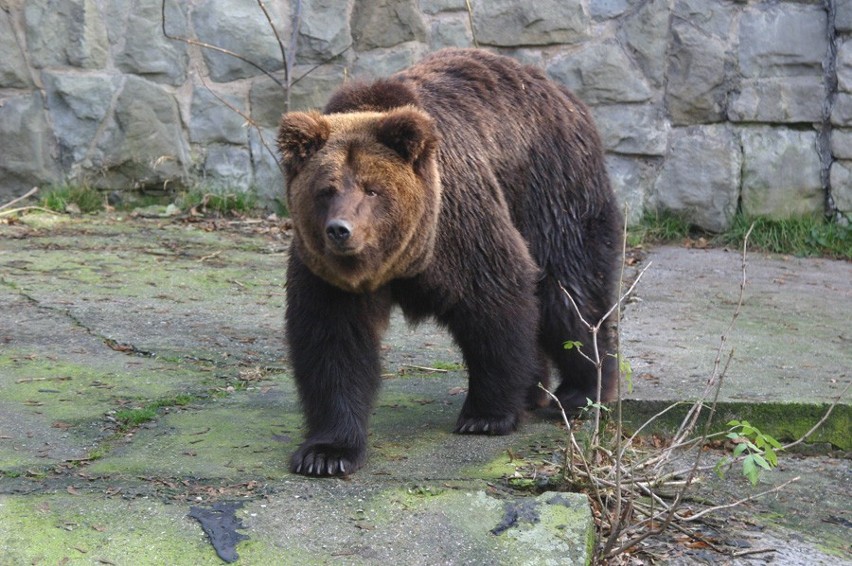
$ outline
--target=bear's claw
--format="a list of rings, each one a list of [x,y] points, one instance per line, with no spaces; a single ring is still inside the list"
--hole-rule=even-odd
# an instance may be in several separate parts
[[[363,458],[358,456],[357,450],[336,448],[325,445],[303,445],[294,454],[291,460],[291,471],[296,474],[317,477],[344,476],[358,469]]]
[[[460,416],[454,432],[460,434],[506,435],[516,430],[518,425],[518,418],[514,415],[499,417],[468,417],[464,415]]]

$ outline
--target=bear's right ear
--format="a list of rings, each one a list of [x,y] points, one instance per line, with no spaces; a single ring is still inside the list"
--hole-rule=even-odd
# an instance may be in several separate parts
[[[308,113],[298,112],[289,113],[282,116],[279,128],[277,141],[279,151],[282,157],[283,163],[289,177],[295,176],[307,160],[324,146],[330,135],[331,129],[326,119],[319,112],[313,111]]]
[[[429,156],[434,152],[437,144],[437,135],[435,125],[431,117],[423,112],[412,107],[403,107],[386,112],[380,120],[376,129],[376,136],[379,141],[394,151],[408,162],[414,164],[422,158]]]

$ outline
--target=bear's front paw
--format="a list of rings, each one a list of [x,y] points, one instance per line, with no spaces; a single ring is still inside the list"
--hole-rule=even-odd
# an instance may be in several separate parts
[[[517,428],[519,419],[517,415],[495,416],[469,416],[462,414],[459,418],[454,432],[461,434],[472,434],[505,435],[514,432]]]
[[[344,476],[352,473],[362,466],[364,458],[364,449],[345,447],[329,443],[305,441],[293,455],[291,459],[291,472],[298,474],[317,477],[338,476]]]

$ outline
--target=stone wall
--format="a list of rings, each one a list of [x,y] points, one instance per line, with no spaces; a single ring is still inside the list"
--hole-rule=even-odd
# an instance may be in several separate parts
[[[779,217],[802,213],[852,214],[852,0],[753,1],[697,0],[479,0],[455,0],[265,0],[269,20],[254,0],[165,0],[166,34],[194,41],[171,39],[163,33],[160,0],[0,0],[0,203],[35,186],[68,181],[112,190],[193,185],[257,191],[269,202],[281,195],[281,175],[270,151],[276,123],[282,110],[321,106],[335,87],[349,78],[384,76],[412,63],[426,53],[444,46],[472,46],[474,42],[544,68],[552,77],[575,90],[592,107],[605,143],[613,181],[634,222],[644,210],[667,209],[687,212],[696,224],[713,231],[726,228],[736,210]],[[287,48],[288,74],[270,20]],[[243,55],[250,64],[221,50]]]

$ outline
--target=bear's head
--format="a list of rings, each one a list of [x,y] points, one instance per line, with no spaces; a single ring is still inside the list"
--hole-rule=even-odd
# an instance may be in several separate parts
[[[407,106],[381,112],[358,112],[323,115],[317,112],[285,114],[282,118],[278,135],[278,147],[281,154],[287,181],[286,200],[293,220],[295,253],[317,275],[334,285],[349,292],[372,292],[394,279],[414,276],[425,268],[432,256],[441,196],[437,164],[438,135],[433,120],[421,110]]]

